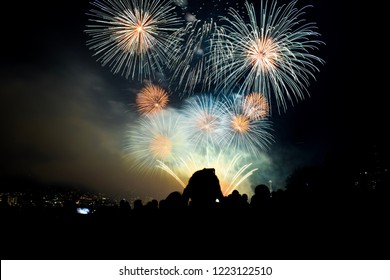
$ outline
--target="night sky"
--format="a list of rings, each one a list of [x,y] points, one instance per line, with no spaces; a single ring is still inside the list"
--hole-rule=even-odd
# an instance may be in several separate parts
[[[136,92],[140,87],[139,83],[113,73],[98,62],[86,45],[87,37],[85,31],[88,18],[86,14],[91,7],[88,1],[61,1],[48,2],[12,1],[3,6],[2,25],[1,99],[3,104],[0,113],[2,133],[0,145],[3,164],[0,173],[3,179],[18,177],[32,177],[47,183],[66,183],[86,186],[98,190],[121,195],[135,195],[162,198],[174,190],[181,190],[180,186],[161,175],[141,177],[133,172],[122,158],[123,139],[127,124],[136,117],[129,104],[134,101]],[[385,45],[372,46],[372,39],[377,45],[381,39],[376,36],[379,25],[373,12],[376,8],[363,6],[359,1],[312,1],[298,1],[299,7],[309,3],[314,6],[306,10],[308,19],[317,23],[318,30],[325,45],[320,46],[318,56],[325,60],[309,89],[311,97],[290,106],[286,112],[273,116],[275,140],[268,153],[272,164],[264,168],[265,173],[256,180],[273,179],[277,187],[283,188],[285,178],[295,167],[307,164],[319,164],[327,157],[332,156],[347,164],[356,164],[364,159],[365,152],[375,143],[385,154],[387,143],[387,116],[386,89],[378,63],[385,65],[383,56]],[[188,6],[195,10],[203,1],[189,1]],[[254,184],[264,183],[257,180]]]

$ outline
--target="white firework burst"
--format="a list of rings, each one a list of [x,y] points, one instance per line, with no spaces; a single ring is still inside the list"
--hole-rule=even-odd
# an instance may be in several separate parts
[[[309,52],[318,48],[323,42],[317,39],[320,35],[316,30],[316,24],[305,22],[301,17],[308,6],[301,8],[295,8],[297,1],[292,1],[288,4],[278,7],[276,1],[272,1],[270,5],[266,2],[261,0],[261,8],[257,18],[254,6],[250,2],[245,3],[248,15],[248,21],[240,15],[238,11],[231,8],[228,16],[221,19],[225,22],[222,26],[226,31],[215,44],[212,52],[227,54],[215,60],[218,65],[212,73],[213,80],[220,81],[220,75],[226,76],[225,82],[221,84],[220,88],[235,90],[242,94],[249,92],[261,92],[265,94],[270,106],[275,101],[278,111],[282,108],[287,110],[287,101],[293,103],[305,98],[305,94],[309,95],[308,88],[311,78],[315,79],[314,73],[320,70],[315,63],[323,64],[324,60]]]
[[[114,73],[120,73],[127,78],[137,78],[141,81],[145,78],[150,78],[154,77],[156,71],[162,71],[163,66],[166,64],[167,55],[170,51],[168,47],[176,38],[172,35],[180,27],[183,21],[175,12],[175,6],[171,0],[106,0],[102,1],[96,0],[91,4],[97,9],[91,9],[89,13],[91,24],[87,25],[86,33],[91,37],[86,43],[94,53],[103,66],[109,65],[111,69]]]

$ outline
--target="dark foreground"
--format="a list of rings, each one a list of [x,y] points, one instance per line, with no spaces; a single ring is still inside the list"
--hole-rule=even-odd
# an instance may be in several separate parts
[[[262,209],[256,209],[233,207],[203,211],[186,208],[127,210],[116,208],[100,209],[93,214],[81,215],[67,209],[19,209],[10,207],[1,209],[2,238],[1,259],[305,259],[390,259],[390,231],[388,227],[390,203],[387,196],[363,194],[350,197],[314,198],[274,199],[273,203]]]

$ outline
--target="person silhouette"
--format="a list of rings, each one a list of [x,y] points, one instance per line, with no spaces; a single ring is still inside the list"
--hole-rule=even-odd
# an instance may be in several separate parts
[[[223,193],[222,193],[218,177],[216,176],[214,168],[206,168],[194,172],[190,178],[188,183],[183,192],[182,196],[185,204],[189,204],[192,208],[202,208],[204,209],[217,207],[217,199],[220,203],[224,198]]]
[[[271,202],[271,193],[267,185],[263,184],[260,184],[255,187],[254,194],[251,199],[250,203],[250,207],[253,209],[262,210],[267,210],[270,208]]]

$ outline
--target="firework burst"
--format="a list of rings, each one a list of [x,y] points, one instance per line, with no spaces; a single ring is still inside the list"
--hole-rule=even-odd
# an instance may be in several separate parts
[[[155,114],[166,108],[169,101],[169,97],[168,92],[159,86],[150,84],[142,88],[138,93],[136,97],[136,105],[139,112],[144,116],[150,116]]]
[[[243,153],[247,153],[251,155],[258,155],[263,151],[268,150],[269,146],[274,140],[273,136],[271,133],[272,128],[270,120],[267,118],[255,119],[257,118],[252,118],[248,115],[246,110],[247,106],[244,96],[235,95],[237,96],[227,96],[225,102],[221,103],[223,108],[223,117],[221,123],[221,129],[223,133],[221,137],[221,145],[228,150],[242,151]]]
[[[219,146],[221,134],[222,133],[220,129],[223,112],[219,103],[216,97],[210,94],[199,95],[193,96],[185,100],[181,111],[183,116],[183,125],[185,128],[189,140],[197,152],[205,152],[209,150],[215,150]]]
[[[171,109],[165,109],[154,115],[141,118],[133,125],[129,127],[126,139],[125,148],[125,157],[131,164],[131,166],[143,171],[154,170],[157,164],[157,159],[171,164],[175,163],[180,156],[189,150],[187,138],[182,127],[182,118],[178,113]]]
[[[253,121],[254,120],[259,120],[264,118],[268,116],[269,112],[269,108],[268,101],[263,94],[254,92],[251,93],[247,95],[246,95],[244,99],[242,104],[243,108],[243,114]]]
[[[278,7],[275,2],[260,1],[260,11],[257,16],[253,5],[246,1],[244,9],[229,8],[226,16],[220,17],[222,24],[210,18],[206,21],[196,20],[194,15],[184,28],[181,20],[176,16],[174,2],[179,6],[186,6],[184,2],[173,0],[93,0],[94,9],[90,10],[92,24],[87,26],[86,33],[92,38],[86,43],[104,66],[109,65],[114,73],[120,73],[127,78],[152,81],[159,77],[170,77],[163,81],[170,92],[178,93],[184,104],[179,110],[168,108],[169,94],[164,89],[150,83],[138,92],[136,98],[136,108],[140,114],[139,119],[132,123],[127,131],[124,151],[131,168],[144,172],[163,170],[171,176],[183,187],[194,172],[204,168],[214,167],[219,178],[224,195],[228,195],[232,190],[250,186],[249,178],[257,169],[250,166],[262,157],[273,141],[271,122],[271,103],[279,110],[287,110],[287,105],[305,98],[310,81],[319,70],[316,65],[325,61],[308,51],[315,50],[324,42],[316,39],[320,34],[316,32],[316,25],[300,19],[305,9],[296,8],[297,0]]]
[[[152,77],[156,71],[160,71],[166,62],[167,54],[170,50],[166,47],[176,39],[172,35],[180,25],[182,21],[174,12],[175,7],[170,0],[106,0],[102,1],[96,0],[91,4],[98,9],[91,9],[89,15],[93,24],[87,25],[86,33],[91,37],[87,42],[87,44],[104,66],[108,64],[114,73],[120,73],[127,78],[130,77],[133,79],[137,76],[139,80]]]
[[[221,56],[216,61],[219,66],[216,71],[212,71],[212,78],[220,81],[220,75],[226,75],[226,81],[220,87],[235,89],[241,94],[248,92],[261,92],[265,94],[270,106],[272,101],[275,101],[279,112],[281,108],[287,110],[287,101],[293,103],[304,98],[311,78],[315,79],[314,72],[319,71],[314,62],[325,63],[322,59],[309,52],[309,50],[317,49],[322,41],[314,39],[320,35],[315,31],[316,27],[314,23],[306,23],[300,18],[306,7],[299,9],[295,7],[296,0],[280,7],[276,7],[276,1],[271,2],[270,6],[262,0],[258,19],[253,4],[245,2],[248,15],[248,22],[234,9],[229,9],[229,16],[222,19],[227,24],[221,25],[226,31],[216,43],[212,53],[219,49],[218,52],[227,55]]]

